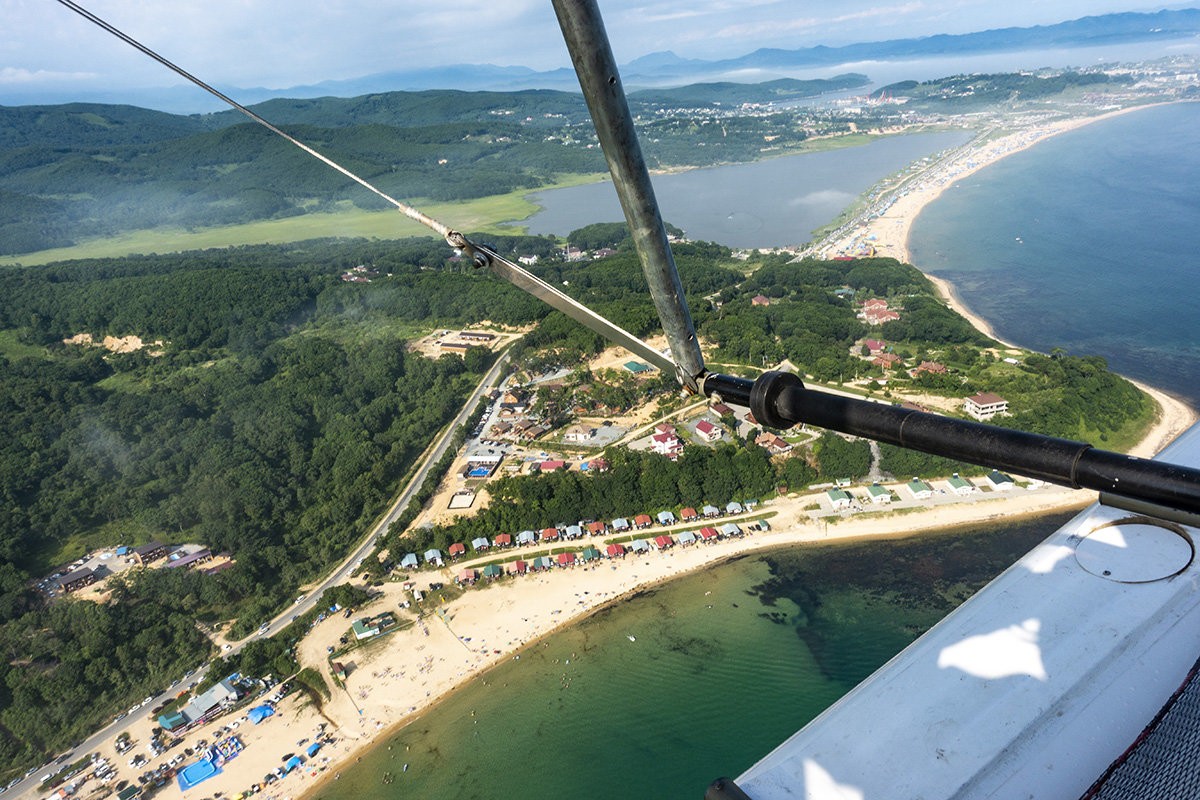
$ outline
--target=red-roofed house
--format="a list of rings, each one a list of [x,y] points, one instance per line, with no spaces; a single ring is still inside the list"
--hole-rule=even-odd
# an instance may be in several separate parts
[[[655,452],[664,455],[670,455],[682,447],[682,443],[678,437],[673,433],[657,433],[652,436],[651,449]]]
[[[523,560],[517,560],[506,565],[506,571],[510,574],[525,574],[527,570],[527,563]]]
[[[884,369],[892,369],[903,360],[897,355],[893,353],[885,353],[875,357],[872,361],[873,364]]]
[[[945,366],[937,362],[922,361],[918,367],[913,370],[913,377],[923,372],[928,372],[932,374],[947,374],[948,370]]]
[[[867,339],[863,344],[867,347],[870,354],[876,355],[882,352],[887,346],[885,342],[874,339]]]
[[[667,535],[659,535],[653,539],[654,545],[661,550],[667,549],[673,545],[674,543],[673,539]]]
[[[557,556],[557,562],[559,566],[573,566],[576,561],[576,554],[572,552],[568,552],[566,553],[562,553]]]
[[[448,553],[451,558],[464,555],[466,552],[466,546],[462,543],[452,543],[448,549]]]
[[[559,539],[560,533],[556,527],[547,527],[541,531],[540,535],[541,541],[553,541]]]
[[[709,527],[704,527],[699,532],[702,539],[706,541],[714,540],[718,538],[718,533],[715,528]]]
[[[696,424],[696,432],[706,440],[712,442],[721,438],[722,430],[706,420],[702,420]]]
[[[869,311],[865,313],[865,319],[868,324],[873,325],[881,325],[886,322],[900,319],[900,315],[894,311],[885,309],[881,311]]]
[[[603,535],[607,533],[607,527],[605,523],[601,521],[595,521],[588,524],[588,531],[590,535]]]
[[[681,519],[685,522],[691,521],[699,518],[699,515],[694,508],[689,507],[681,510]]]
[[[647,514],[639,514],[634,519],[635,528],[642,529],[649,527],[653,524],[652,518]]]
[[[719,417],[734,414],[734,410],[724,403],[714,403],[710,408],[711,411]]]
[[[511,534],[500,534],[494,538],[494,543],[496,547],[511,547],[513,543],[513,538]]]
[[[540,462],[539,467],[541,472],[551,472],[555,470],[566,468],[566,463],[561,460],[548,460],[546,461]]]
[[[609,544],[606,549],[606,553],[609,558],[622,557],[625,555],[626,551],[625,547],[620,544]]]
[[[468,568],[461,571],[458,576],[458,582],[465,584],[474,584],[478,579],[478,571],[472,568]]]
[[[969,415],[981,421],[989,419],[997,415],[1008,413],[1008,402],[994,393],[980,393],[964,399],[964,411]]]

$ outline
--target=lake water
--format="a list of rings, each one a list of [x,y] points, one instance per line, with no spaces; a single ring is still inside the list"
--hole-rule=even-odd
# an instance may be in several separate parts
[[[950,280],[968,306],[994,326],[998,337],[1044,352],[1060,346],[1073,354],[1102,354],[1114,370],[1200,403],[1200,289],[1195,237],[1200,222],[1200,103],[1187,103],[1148,108],[1100,122],[1049,139],[957,182],[924,210],[912,227],[908,248],[917,267]]]
[[[966,132],[943,132],[887,137],[862,146],[769,159],[751,163],[707,168],[654,177],[653,184],[663,219],[685,230],[690,238],[717,242],[732,247],[754,248],[802,244],[811,240],[811,231],[832,221],[843,209],[883,177],[899,171],[919,159],[965,143],[972,135]],[[611,181],[540,192],[528,196],[544,210],[513,224],[527,226],[530,233],[565,235],[573,230],[597,222],[615,222],[624,220]]]
[[[739,774],[831,704],[969,595],[1068,519],[1067,514],[1022,523],[963,529],[892,541],[787,548],[748,556],[668,583],[602,612],[524,651],[511,661],[456,691],[448,700],[390,738],[319,794],[325,800],[417,797],[428,800],[510,797],[544,800],[626,797],[700,799],[711,779]]]

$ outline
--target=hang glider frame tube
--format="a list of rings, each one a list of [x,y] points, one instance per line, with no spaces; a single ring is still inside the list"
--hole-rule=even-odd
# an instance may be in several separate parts
[[[596,0],[551,0],[568,48],[648,284],[650,293],[668,341],[679,378],[685,390],[695,393],[704,370],[703,358],[672,254],[615,61]]]

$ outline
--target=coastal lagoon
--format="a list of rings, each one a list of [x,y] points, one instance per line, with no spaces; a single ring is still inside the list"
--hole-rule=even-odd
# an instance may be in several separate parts
[[[1059,346],[1074,355],[1103,355],[1114,370],[1185,398],[1193,404],[1200,403],[1200,315],[1198,311],[1200,267],[1194,238],[1200,219],[1200,102],[1146,108],[1079,128],[1005,158],[952,185],[920,214],[912,226],[908,246],[914,264],[951,282],[966,305],[990,323],[1001,338],[1045,353]]]
[[[964,130],[885,137],[861,146],[773,158],[756,162],[699,169],[657,176],[652,180],[663,219],[685,230],[689,238],[717,242],[731,247],[754,248],[802,244],[811,240],[811,231],[832,221],[842,210],[881,179],[903,169],[918,160],[966,143],[972,135]],[[528,197],[544,209],[513,225],[527,226],[530,233],[565,235],[573,230],[597,222],[615,222],[624,220],[611,180],[598,183],[539,192]]]
[[[441,800],[519,796],[528,800],[613,797],[700,798],[711,779],[739,774],[852,688],[978,588],[1062,524],[1070,515],[1061,514],[1017,523],[991,524],[887,541],[797,546],[750,554],[645,591],[520,651],[520,655],[468,683],[407,727],[383,739],[375,750],[316,794],[325,800],[365,797]]]

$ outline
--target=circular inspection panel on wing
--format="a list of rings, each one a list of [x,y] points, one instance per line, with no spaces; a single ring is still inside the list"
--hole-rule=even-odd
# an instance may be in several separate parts
[[[1180,573],[1190,565],[1195,555],[1193,543],[1183,530],[1173,525],[1145,517],[1136,517],[1109,523],[1092,531],[1076,546],[1075,557],[1080,566],[1093,575],[1121,583],[1146,583],[1168,578]]]

